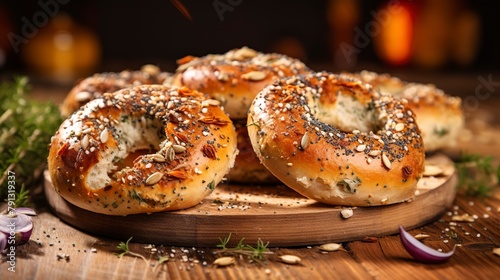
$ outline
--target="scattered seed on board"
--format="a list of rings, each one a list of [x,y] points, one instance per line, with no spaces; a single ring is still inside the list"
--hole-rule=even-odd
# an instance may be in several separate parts
[[[231,265],[235,263],[235,258],[233,257],[220,257],[215,260],[213,264],[217,266],[227,266]]]
[[[339,250],[341,247],[342,249],[342,245],[337,243],[329,243],[319,246],[319,248],[322,252],[323,251],[331,252]]]
[[[493,250],[493,254],[498,255],[496,256],[500,256],[500,247],[498,248],[494,248]]]
[[[443,174],[444,170],[438,166],[434,165],[426,164],[424,169],[423,176],[426,177],[437,176]]]
[[[349,209],[345,209],[341,210],[341,214],[344,219],[345,219],[349,218],[353,216],[353,209],[351,208],[347,208]]]
[[[294,255],[283,255],[278,258],[283,262],[289,264],[297,264],[301,263],[301,258]]]
[[[430,237],[430,235],[424,234],[420,234],[422,233],[418,234],[414,236],[416,238],[414,239],[421,240],[422,240],[426,238]]]

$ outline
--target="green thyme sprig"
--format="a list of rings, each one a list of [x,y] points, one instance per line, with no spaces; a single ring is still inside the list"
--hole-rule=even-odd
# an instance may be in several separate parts
[[[61,119],[58,107],[50,102],[42,102],[31,100],[28,96],[29,86],[27,77],[18,77],[13,81],[1,82],[0,87],[0,129],[0,181],[0,200],[6,200],[9,186],[16,185],[16,199],[20,204],[16,204],[16,207],[25,206],[28,201],[28,192],[30,188],[41,176],[42,172],[46,165],[48,152],[47,146],[51,137],[60,125]]]
[[[275,254],[268,249],[269,242],[265,243],[259,238],[255,247],[243,243],[245,238],[240,239],[235,247],[228,247],[231,237],[231,232],[230,234],[224,238],[219,238],[220,242],[217,247],[222,249],[215,253],[227,254],[236,254],[248,256],[251,260],[259,262],[263,260],[265,255]]]
[[[118,246],[117,244],[117,249],[121,250],[119,251],[121,252],[115,253],[117,256],[117,257],[121,258],[125,255],[128,254],[143,259],[146,264],[148,264],[148,262],[146,258],[141,254],[134,252],[132,252],[129,248],[129,243],[132,239],[134,237],[130,237],[126,242],[120,242]]]
[[[498,184],[500,181],[500,166],[495,165],[491,156],[485,156],[474,154],[463,153],[460,158],[456,163],[456,167],[459,178],[459,191],[461,191],[468,195],[474,196],[485,197],[489,196],[493,190]]]

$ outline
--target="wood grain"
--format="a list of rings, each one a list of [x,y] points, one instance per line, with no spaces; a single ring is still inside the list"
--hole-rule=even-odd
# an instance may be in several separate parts
[[[381,236],[398,233],[398,225],[402,225],[406,228],[413,228],[431,222],[441,215],[446,208],[450,206],[455,196],[457,178],[453,164],[445,155],[435,155],[426,161],[440,167],[445,171],[441,177],[425,177],[419,182],[418,195],[410,202],[374,207],[354,207],[354,215],[347,219],[342,218],[341,211],[346,207],[334,207],[322,204],[303,197],[283,186],[272,186],[262,187],[225,184],[217,187],[216,191],[197,206],[180,211],[158,213],[147,215],[111,216],[95,213],[81,209],[65,201],[54,191],[50,183],[50,178],[46,175],[45,193],[50,206],[58,217],[75,227],[94,234],[122,239],[126,239],[132,235],[137,242],[166,244],[180,246],[210,246],[217,243],[219,239],[231,233],[237,238],[245,237],[252,240],[263,239],[276,246],[296,246],[322,244],[328,242],[341,242],[359,240],[369,236]]]

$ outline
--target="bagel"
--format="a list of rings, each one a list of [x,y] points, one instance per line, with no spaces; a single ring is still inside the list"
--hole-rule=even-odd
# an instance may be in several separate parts
[[[89,101],[98,97],[107,92],[114,92],[123,88],[145,84],[161,84],[170,85],[172,80],[172,74],[167,72],[161,72],[157,66],[151,65],[145,65],[138,71],[131,71],[125,70],[118,73],[112,72],[99,73],[79,81],[70,91],[64,100],[60,109],[62,117],[67,117],[68,116]]]
[[[257,184],[276,184],[281,182],[262,164],[254,151],[248,135],[247,124],[247,120],[234,120],[233,123],[235,127],[237,135],[237,147],[239,152],[235,160],[234,167],[230,170],[226,176],[229,183]]]
[[[52,137],[48,159],[48,167],[53,186],[58,193],[72,204],[94,212],[112,215],[124,215],[182,209],[196,205],[215,188],[233,164],[236,153],[236,133],[231,121],[223,111],[216,100],[205,99],[201,93],[184,88],[169,87],[160,85],[145,85],[120,90],[114,93],[105,93],[100,97],[89,102],[63,122],[56,134]]]
[[[211,54],[200,58],[188,56],[178,60],[179,65],[173,78],[173,85],[184,86],[200,91],[221,102],[227,114],[233,119],[246,119],[248,109],[252,101],[259,91],[272,82],[276,78],[309,72],[308,67],[298,60],[284,55],[273,53],[269,54],[265,54],[246,47],[231,50],[224,54],[220,55]]]
[[[434,85],[430,84],[408,83],[404,82],[398,78],[385,74],[378,74],[374,72],[367,71],[363,71],[350,75],[360,79],[364,82],[371,84],[374,88],[384,93],[408,100],[408,105],[416,115],[417,122],[421,132],[425,145],[425,151],[430,152],[455,146],[458,138],[464,126],[464,115],[462,109],[460,98],[448,95]]]
[[[372,90],[370,86],[359,80],[344,76],[323,72],[280,79],[263,89],[255,98],[249,110],[248,123],[248,131],[253,149],[264,165],[279,179],[290,188],[307,197],[330,205],[366,206],[390,204],[408,200],[414,197],[417,183],[423,172],[425,155],[423,142],[414,119],[414,114],[408,107],[405,100],[396,99],[389,95],[384,95]]]

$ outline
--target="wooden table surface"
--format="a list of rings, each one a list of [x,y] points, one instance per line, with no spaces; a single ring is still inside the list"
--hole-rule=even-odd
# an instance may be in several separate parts
[[[431,247],[449,251],[456,244],[460,244],[451,260],[441,264],[424,264],[416,262],[404,249],[397,235],[343,243],[344,250],[322,253],[317,246],[278,248],[269,245],[272,253],[262,263],[252,262],[245,257],[236,257],[236,264],[226,267],[217,267],[213,265],[218,248],[177,247],[166,244],[146,244],[130,243],[130,250],[144,256],[146,260],[128,254],[119,259],[115,253],[120,252],[116,247],[121,241],[89,234],[73,228],[59,220],[50,210],[43,193],[43,189],[40,185],[32,192],[33,202],[38,214],[34,219],[35,226],[30,242],[16,249],[15,272],[11,272],[5,259],[0,262],[0,279],[500,279],[500,256],[493,255],[493,248],[500,247],[500,188],[496,188],[489,198],[481,198],[458,194],[452,206],[436,221],[409,232],[414,235],[420,233],[430,235],[423,242]],[[496,162],[500,162],[500,128],[497,110],[500,100],[493,98],[484,102],[467,117],[467,128],[457,148],[446,152],[453,158],[460,151],[493,156]],[[285,254],[291,254],[301,258],[302,262],[297,265],[286,264],[279,261],[278,257]],[[451,222],[452,215],[468,214],[474,217],[474,222]],[[158,264],[158,256],[168,256],[168,261]],[[248,244],[255,245],[256,240],[245,240]]]

